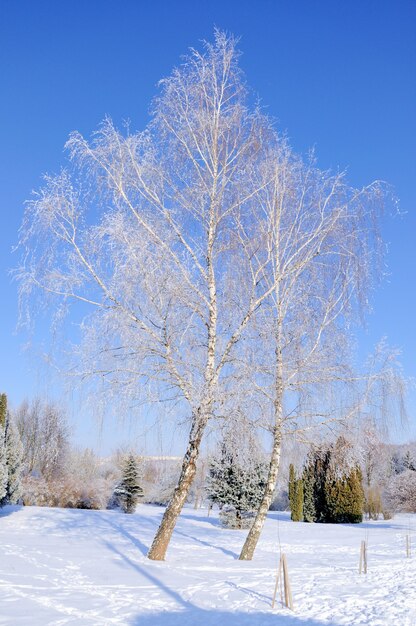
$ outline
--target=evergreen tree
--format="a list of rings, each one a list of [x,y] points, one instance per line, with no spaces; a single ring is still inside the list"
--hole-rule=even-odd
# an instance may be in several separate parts
[[[313,497],[315,513],[315,521],[319,523],[324,523],[329,521],[329,514],[326,493],[326,479],[330,464],[331,458],[331,450],[329,449],[319,448],[315,450],[312,463],[314,479],[313,490]]]
[[[292,510],[291,520],[295,521],[303,521],[303,504],[304,500],[303,481],[301,477],[295,481],[294,488],[294,507]]]
[[[4,438],[4,454],[6,463],[7,475],[6,489],[1,504],[14,504],[18,503],[22,496],[21,474],[22,472],[23,447],[20,438],[18,430],[9,412],[7,412],[6,419],[6,424]]]
[[[308,463],[304,469],[302,478],[303,482],[303,518],[305,522],[315,522],[316,518],[315,498],[314,494],[315,482],[313,459],[309,459]]]
[[[289,469],[289,475],[288,492],[288,496],[290,508],[292,510],[294,499],[295,486],[294,488],[296,478],[295,469],[293,464],[290,464]]]
[[[133,513],[137,505],[139,500],[143,495],[143,491],[139,483],[139,469],[137,461],[134,455],[130,454],[125,461],[121,480],[116,487],[114,491],[114,498],[125,513]]]
[[[7,396],[3,392],[0,396],[0,505],[1,507],[7,492],[7,483],[8,479],[7,460],[5,438],[6,417],[7,409]]]
[[[407,450],[407,451],[403,458],[403,466],[405,470],[408,469],[406,470],[416,471],[416,465],[412,456],[409,450]]]
[[[258,462],[243,464],[236,453],[229,449],[226,442],[222,443],[219,455],[211,460],[207,482],[206,490],[208,498],[211,502],[217,504],[224,512],[222,520],[224,526],[242,528],[244,524],[244,515],[257,509],[261,501],[265,486],[267,470],[265,463]]]
[[[289,470],[289,499],[291,511],[291,517],[292,521],[303,521],[303,501],[304,499],[303,482],[302,478],[297,478],[295,472],[294,466],[291,463]]]
[[[359,523],[363,520],[364,494],[362,484],[362,475],[359,468],[354,468],[341,477],[337,477],[333,471],[328,473],[325,487],[328,510],[328,522],[337,523]]]
[[[0,394],[0,427],[2,427],[4,432],[6,424],[7,408],[7,397],[5,393],[1,393],[3,394]]]
[[[364,495],[361,471],[356,467],[348,468],[347,458],[350,447],[346,438],[340,437],[335,444],[328,447],[316,448],[309,456],[308,462],[303,473],[303,514],[305,521],[324,523],[354,523],[362,521],[364,502]]]
[[[0,505],[1,507],[7,492],[8,473],[7,469],[6,456],[5,435],[3,426],[0,423]]]

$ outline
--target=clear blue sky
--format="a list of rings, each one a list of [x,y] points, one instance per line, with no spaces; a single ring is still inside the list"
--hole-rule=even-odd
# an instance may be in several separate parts
[[[12,405],[37,393],[56,394],[35,356],[22,356],[21,347],[27,337],[14,334],[17,312],[15,285],[11,284],[7,271],[18,261],[11,253],[22,216],[24,201],[30,197],[31,190],[39,186],[41,173],[57,171],[63,162],[63,146],[70,131],[77,130],[89,135],[107,113],[119,122],[127,117],[137,129],[146,126],[149,105],[159,79],[168,74],[189,46],[197,47],[201,39],[211,39],[214,25],[241,36],[242,64],[249,82],[300,153],[315,145],[320,167],[348,168],[350,182],[359,185],[380,178],[392,184],[406,214],[402,219],[386,219],[382,230],[391,250],[388,259],[390,275],[373,299],[374,311],[361,338],[361,351],[365,352],[385,334],[391,344],[402,348],[405,375],[416,377],[415,282],[416,260],[416,2],[412,0],[314,0],[169,0],[54,0],[1,0],[0,5],[0,200],[1,222],[0,234],[1,332],[0,388],[8,392]],[[78,438],[93,446],[97,434],[90,418],[77,409],[71,411]],[[107,425],[100,448],[106,453],[112,442],[125,441],[130,433]],[[416,436],[416,394],[410,397],[411,428],[402,437]]]

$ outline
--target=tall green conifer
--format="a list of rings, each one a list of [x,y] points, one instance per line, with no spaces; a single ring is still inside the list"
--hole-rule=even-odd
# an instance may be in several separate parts
[[[0,427],[2,427],[4,431],[5,429],[6,424],[7,408],[7,397],[5,393],[1,393],[3,394],[0,394]]]
[[[319,448],[314,452],[313,469],[314,478],[313,491],[313,497],[315,512],[315,522],[324,523],[329,521],[327,497],[326,496],[326,479],[330,464],[331,458],[331,451],[328,449]]]
[[[303,517],[305,522],[315,522],[316,518],[316,513],[314,492],[315,482],[315,478],[313,460],[309,459],[309,463],[305,466],[302,477],[303,481]]]
[[[297,478],[295,472],[294,466],[291,463],[289,470],[289,499],[291,511],[291,517],[292,521],[303,521],[303,505],[304,499],[303,482],[302,478]]]

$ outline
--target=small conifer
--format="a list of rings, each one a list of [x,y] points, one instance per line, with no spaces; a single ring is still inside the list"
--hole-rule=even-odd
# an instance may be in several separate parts
[[[143,495],[143,491],[139,483],[139,469],[137,461],[134,455],[130,454],[127,458],[124,464],[122,478],[114,490],[114,498],[125,513],[133,513],[137,505],[139,500]]]
[[[221,519],[223,526],[227,527],[242,528],[251,523],[248,515],[257,509],[261,501],[267,473],[265,464],[259,461],[244,465],[238,457],[227,445],[227,440],[221,446],[219,455],[211,460],[206,489],[208,499],[219,506],[223,512]]]

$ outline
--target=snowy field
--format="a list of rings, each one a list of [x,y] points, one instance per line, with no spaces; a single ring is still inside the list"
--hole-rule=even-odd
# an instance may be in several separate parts
[[[247,531],[221,530],[215,514],[208,519],[205,511],[184,510],[165,562],[149,562],[145,556],[161,516],[162,508],[141,505],[133,516],[113,511],[88,511],[61,509],[6,507],[0,511],[0,625],[91,625],[122,624],[142,626],[238,626],[302,626],[367,624],[383,626],[416,626],[416,534],[413,535],[414,555],[406,559],[405,538],[409,525],[415,532],[416,516],[399,516],[390,521],[371,522],[353,526],[317,525],[290,522],[286,513],[271,513],[253,562],[238,562],[237,557]],[[279,535],[282,548],[287,557],[293,594],[294,611],[271,605],[279,547]],[[358,574],[360,541],[368,537],[368,576]]]

